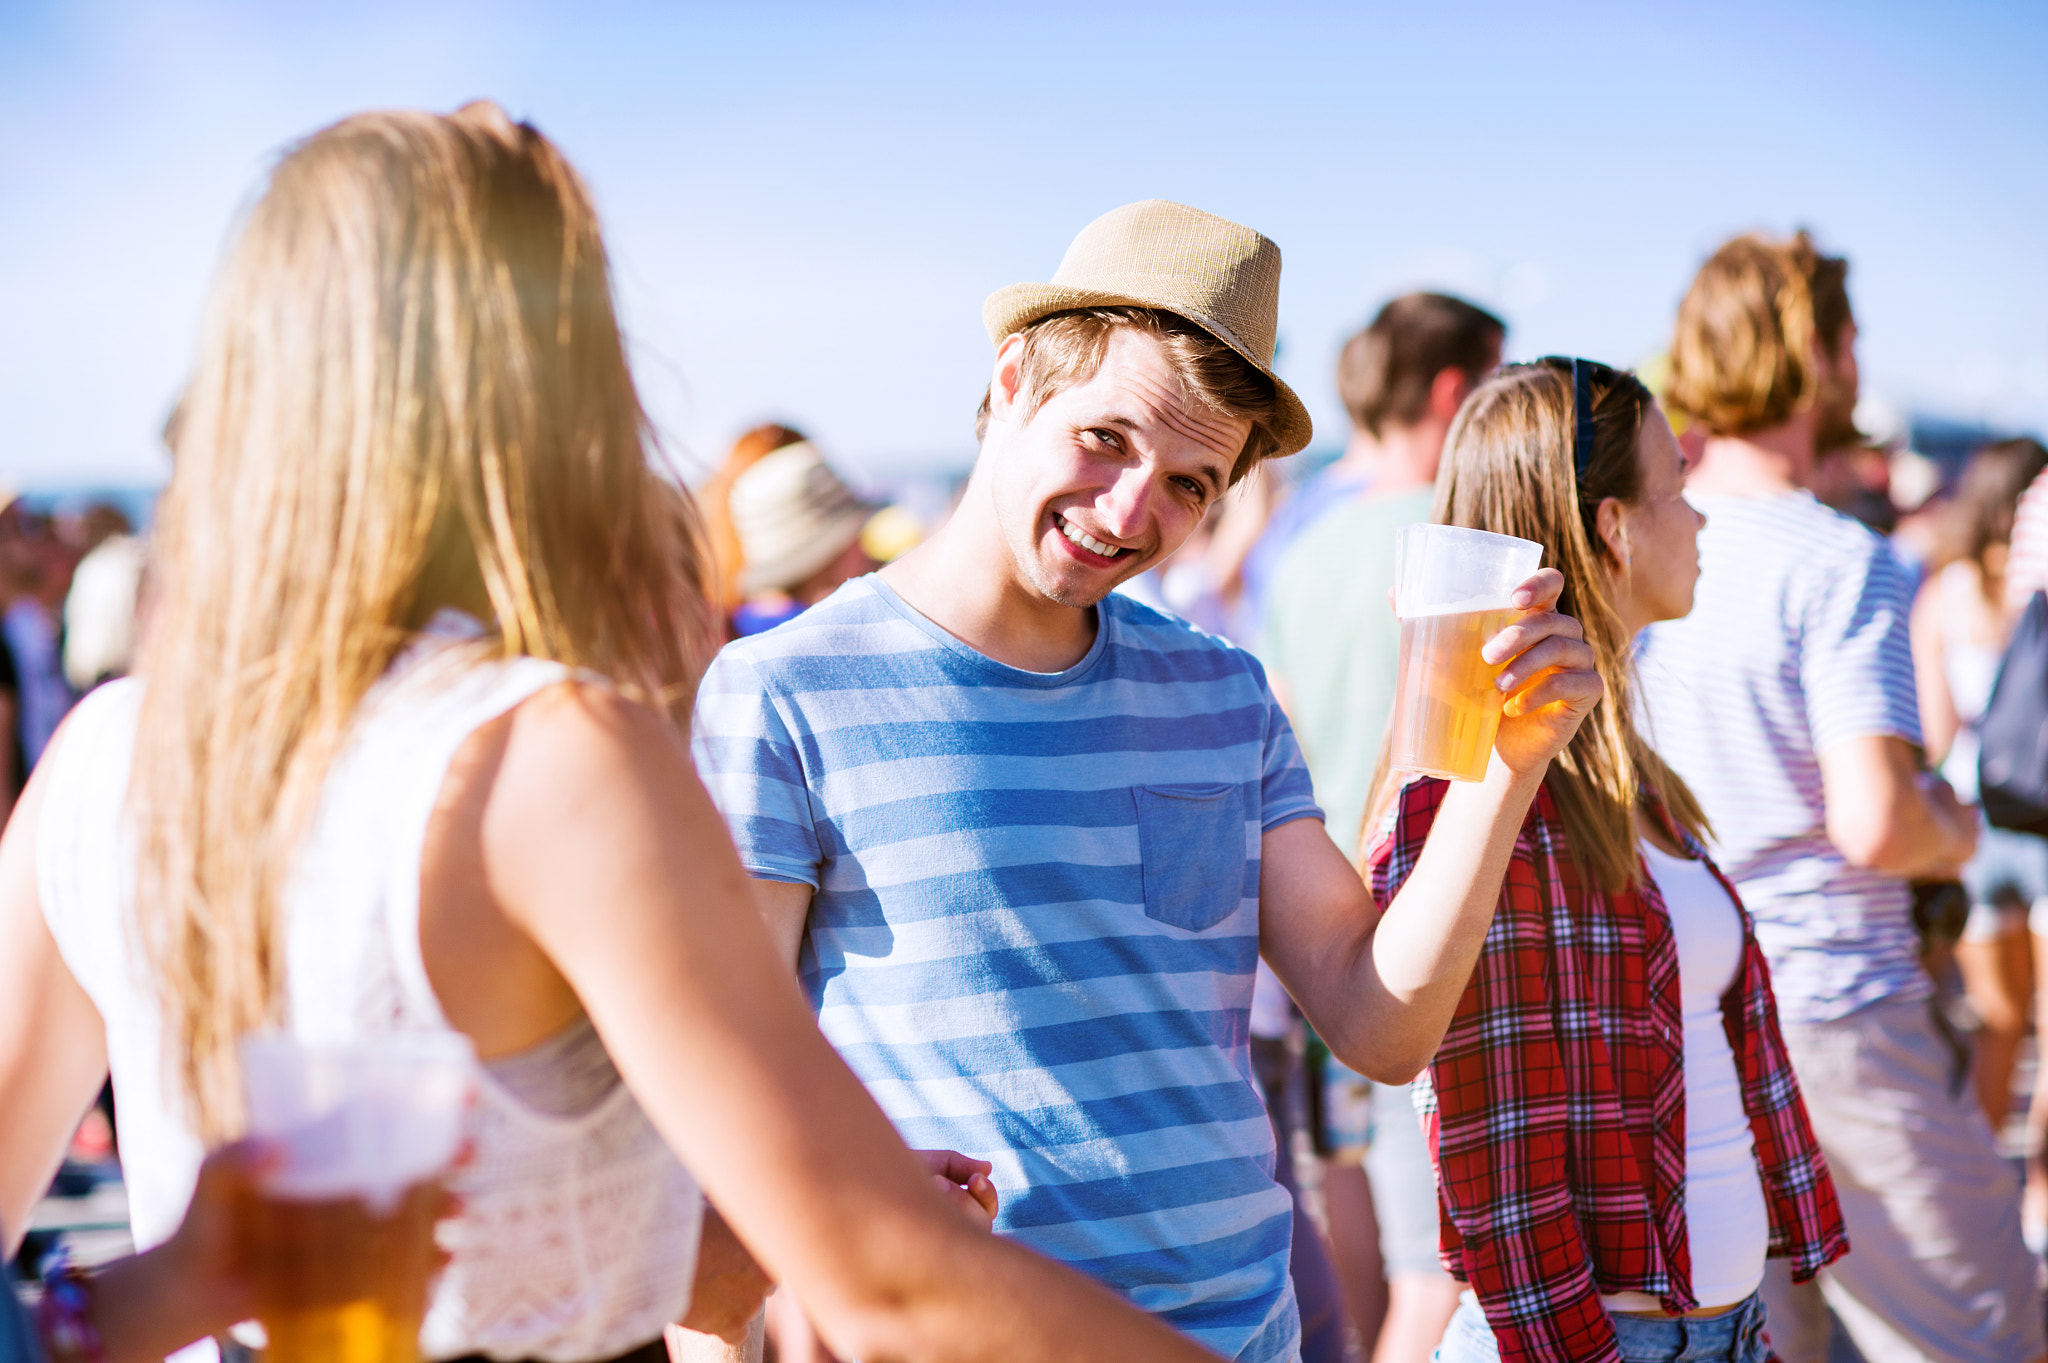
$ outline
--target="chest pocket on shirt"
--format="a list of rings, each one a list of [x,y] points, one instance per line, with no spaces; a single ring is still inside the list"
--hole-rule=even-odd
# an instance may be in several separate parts
[[[1246,865],[1243,796],[1237,784],[1135,786],[1145,909],[1151,918],[1192,932],[1214,926],[1237,908],[1243,897]]]

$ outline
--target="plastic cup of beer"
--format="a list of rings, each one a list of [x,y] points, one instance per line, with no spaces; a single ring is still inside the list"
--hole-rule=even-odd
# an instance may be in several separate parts
[[[268,1173],[247,1227],[259,1318],[267,1338],[266,1363],[417,1363],[419,1333],[435,1259],[434,1226],[440,1199],[439,1178],[455,1160],[463,1140],[475,1075],[474,1049],[459,1033],[398,1032],[322,1047],[273,1033],[249,1037],[240,1046],[250,1133],[279,1149],[278,1166]]]
[[[1480,655],[1484,645],[1519,613],[1510,595],[1539,568],[1544,548],[1535,542],[1478,530],[1433,524],[1403,526],[1396,533],[1395,611],[1400,623],[1397,687],[1392,720],[1391,768],[1463,781],[1484,779],[1502,712],[1503,698],[1495,686],[1503,666],[1487,664]]]

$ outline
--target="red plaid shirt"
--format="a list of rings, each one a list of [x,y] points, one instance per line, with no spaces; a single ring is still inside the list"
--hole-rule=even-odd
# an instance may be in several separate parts
[[[1442,1261],[1475,1291],[1507,1361],[1619,1359],[1602,1293],[1645,1292],[1675,1313],[1694,1309],[1686,1223],[1683,1025],[1676,946],[1667,911],[1654,884],[1608,896],[1582,878],[1547,787],[1523,825],[1481,955],[1439,1052],[1416,1089],[1438,1174]],[[1737,1064],[1770,1218],[1769,1255],[1789,1257],[1794,1280],[1805,1280],[1849,1249],[1834,1189],[1809,1124],[1777,1021],[1767,968],[1745,908],[1743,968],[1723,1000],[1724,1023]],[[1374,893],[1389,904],[1416,862],[1447,787],[1441,779],[1417,778],[1402,790],[1394,820],[1370,850]],[[1696,842],[1671,827],[1693,857],[1705,855]],[[1739,907],[1734,888],[1708,863]]]

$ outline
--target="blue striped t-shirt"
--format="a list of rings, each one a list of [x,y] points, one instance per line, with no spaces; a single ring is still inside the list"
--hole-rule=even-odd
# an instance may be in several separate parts
[[[949,1148],[993,1161],[1002,1204],[997,1230],[1095,1277],[1229,1358],[1284,1361],[1298,1352],[1298,1322],[1288,1271],[1292,1202],[1274,1180],[1274,1140],[1248,1060],[1248,1013],[1258,952],[1260,836],[1290,819],[1321,817],[1291,731],[1252,656],[1118,594],[1100,603],[1095,644],[1073,668],[1046,675],[1004,666],[957,641],[872,576],[856,580],[786,625],[726,647],[702,683],[694,725],[697,760],[752,875],[815,888],[799,969],[823,1030],[914,1148]]]
[[[1802,492],[1757,498],[1687,495],[1708,520],[1699,538],[1701,574],[1691,615],[1648,628],[1638,655],[1647,738],[1697,795],[1713,828],[1716,858],[1740,889],[1769,962],[1780,1017],[1791,1023],[1829,1022],[1880,999],[1922,998],[1929,990],[1903,879],[1849,865],[1827,836],[1820,753],[1849,738],[1890,735],[1921,743],[1909,629],[1911,578],[1882,538]]]

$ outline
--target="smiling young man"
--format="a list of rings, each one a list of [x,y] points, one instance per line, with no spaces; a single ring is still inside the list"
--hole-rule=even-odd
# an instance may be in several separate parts
[[[1246,1031],[1256,958],[1263,954],[1334,1051],[1367,1075],[1405,1081],[1433,1054],[1476,958],[1517,832],[1545,768],[1601,694],[1576,623],[1551,612],[1560,579],[1546,570],[1517,594],[1527,613],[1489,645],[1511,697],[1488,778],[1456,789],[1414,876],[1383,916],[1325,831],[1288,724],[1250,656],[1111,590],[1173,552],[1217,499],[1260,458],[1297,451],[1310,437],[1306,410],[1271,372],[1280,254],[1249,228],[1156,200],[1113,211],[1082,232],[1050,285],[1017,285],[991,296],[983,313],[998,350],[981,422],[982,451],[957,512],[930,540],[877,575],[856,580],[788,625],[726,648],[705,678],[696,714],[698,760],[827,1035],[909,1140],[990,1159],[1003,1202],[996,1229],[1095,1276],[1229,1358],[1284,1361],[1299,1348],[1287,1268],[1292,1202],[1274,1181],[1272,1133],[1252,1078]]]

